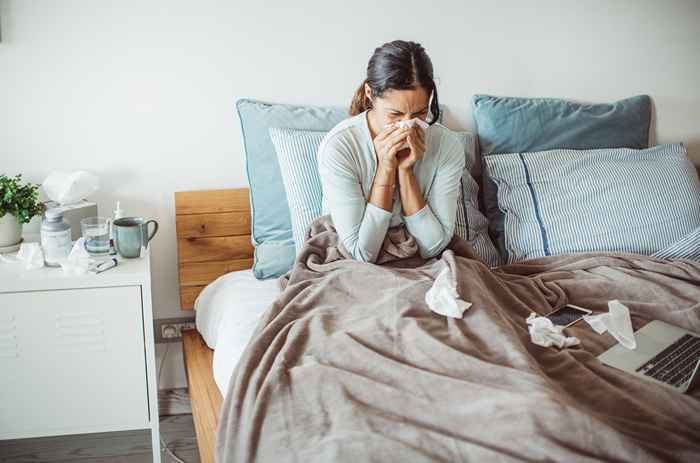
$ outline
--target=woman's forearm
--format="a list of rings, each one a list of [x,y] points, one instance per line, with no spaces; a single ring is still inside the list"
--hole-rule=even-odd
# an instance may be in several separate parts
[[[369,202],[380,208],[389,212],[392,212],[393,208],[393,202],[394,192],[397,186],[396,170],[387,169],[379,166],[375,176],[370,194]]]
[[[403,216],[411,216],[425,207],[426,202],[421,193],[420,187],[412,169],[398,169],[398,175],[399,189],[403,210]]]

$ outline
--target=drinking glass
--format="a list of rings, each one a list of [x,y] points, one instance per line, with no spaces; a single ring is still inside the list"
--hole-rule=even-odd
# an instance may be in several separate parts
[[[108,218],[100,217],[89,217],[81,220],[81,225],[82,235],[85,239],[85,247],[88,252],[92,254],[105,254],[109,252],[110,248],[110,235],[109,231],[110,225],[110,221]]]

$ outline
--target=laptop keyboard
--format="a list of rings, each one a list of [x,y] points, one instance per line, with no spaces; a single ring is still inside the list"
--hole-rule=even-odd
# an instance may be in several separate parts
[[[686,334],[676,341],[636,370],[636,371],[645,375],[674,386],[680,386],[689,380],[692,373],[700,356],[700,337]]]

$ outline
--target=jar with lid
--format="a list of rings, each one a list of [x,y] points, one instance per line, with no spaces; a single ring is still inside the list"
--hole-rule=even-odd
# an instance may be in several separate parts
[[[46,210],[41,226],[40,233],[40,238],[45,260],[46,266],[58,267],[61,261],[67,258],[72,248],[71,231],[71,225],[64,219],[62,210],[58,208],[54,208]]]

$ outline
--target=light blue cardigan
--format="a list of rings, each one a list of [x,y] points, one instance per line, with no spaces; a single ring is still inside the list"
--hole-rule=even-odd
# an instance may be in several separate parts
[[[443,250],[453,237],[460,182],[465,164],[464,148],[456,135],[440,124],[435,124],[428,128],[426,134],[426,153],[414,166],[414,173],[426,203],[425,207],[411,216],[403,216],[398,186],[395,190],[393,212],[388,212],[368,202],[372,184],[377,167],[375,153],[365,111],[340,123],[331,130],[322,141],[318,151],[318,163],[323,192],[323,214],[330,213],[342,243],[355,259],[366,262],[376,261],[382,243],[389,227],[404,222],[409,233],[416,239],[421,256],[426,258],[435,256]]]

